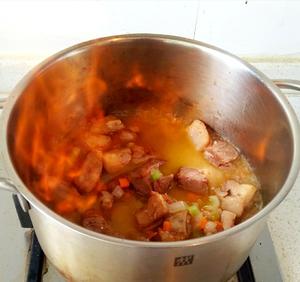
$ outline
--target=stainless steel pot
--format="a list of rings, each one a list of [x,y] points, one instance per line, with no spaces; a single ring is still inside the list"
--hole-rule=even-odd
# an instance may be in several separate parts
[[[65,277],[73,281],[206,281],[225,281],[235,273],[245,260],[263,227],[268,215],[285,197],[295,181],[300,166],[299,149],[299,126],[295,114],[284,96],[272,81],[250,65],[238,58],[222,50],[196,41],[170,36],[140,34],[109,37],[80,44],[65,50],[53,56],[38,66],[21,81],[10,96],[3,112],[1,126],[1,152],[9,179],[0,178],[0,187],[18,193],[24,209],[28,210],[40,243],[47,257]],[[159,104],[170,105],[169,109],[176,114],[201,119],[237,145],[248,158],[261,182],[264,202],[264,208],[249,219],[229,230],[203,238],[170,243],[129,241],[95,233],[74,224],[57,215],[34,196],[25,184],[25,176],[22,172],[22,168],[26,167],[26,161],[16,155],[15,138],[16,125],[21,118],[33,126],[35,121],[30,113],[26,115],[21,113],[27,101],[33,112],[38,111],[43,103],[56,103],[63,130],[75,126],[82,116],[91,109],[84,98],[88,89],[94,93],[93,103],[98,102],[100,95],[106,102],[107,111],[123,94],[123,90],[129,88],[147,89],[147,95],[153,95]],[[297,81],[289,82],[280,81],[276,84],[283,87],[293,87],[300,91],[300,85]],[[93,80],[92,87],[83,89],[82,84],[86,83],[86,78]],[[73,111],[75,116],[71,121],[63,116]],[[58,118],[48,113],[48,120]],[[29,99],[33,91],[36,99]],[[46,96],[42,93],[50,89]],[[59,79],[59,84],[52,84]],[[44,100],[41,104],[41,94]],[[93,91],[96,86],[98,92]]]

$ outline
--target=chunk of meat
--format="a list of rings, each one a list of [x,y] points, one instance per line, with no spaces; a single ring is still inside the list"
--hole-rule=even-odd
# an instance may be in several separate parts
[[[154,169],[158,169],[160,165],[164,163],[164,162],[160,160],[153,159],[147,162],[139,168],[129,174],[129,178],[137,193],[141,195],[142,196],[148,196],[151,194],[152,188],[151,171]]]
[[[221,198],[219,199],[223,198],[228,195],[228,192],[226,191],[221,191],[223,190],[219,188],[215,188],[213,189],[215,193],[218,197],[219,198]]]
[[[95,210],[90,210],[86,212],[83,217],[82,224],[84,227],[90,230],[101,233],[111,233],[112,231],[111,227],[99,211]]]
[[[233,180],[227,180],[221,187],[221,189],[220,189],[222,192],[226,192],[227,194],[230,193],[231,189],[235,189],[235,187],[239,185],[239,183]]]
[[[67,214],[71,212],[74,212],[77,208],[78,201],[81,197],[81,196],[76,188],[69,183],[61,181],[61,180],[58,181],[57,179],[49,178],[47,182],[48,183],[48,187],[56,187],[52,189],[53,193],[52,195],[55,200],[55,204],[54,207],[55,211],[59,213],[60,214]],[[41,191],[43,190],[39,189],[36,191],[43,192]]]
[[[137,134],[129,130],[124,129],[119,132],[119,139],[123,142],[131,142],[135,140],[137,136]]]
[[[132,151],[133,158],[139,158],[145,155],[145,149],[141,146],[134,144],[136,143],[131,142],[127,144],[129,145],[128,146]]]
[[[223,210],[221,214],[221,221],[223,225],[223,229],[225,230],[230,228],[234,226],[234,223],[236,218],[236,214],[232,212],[225,210]]]
[[[99,134],[101,135],[87,135],[85,139],[85,143],[92,149],[106,149],[110,146],[111,142],[111,137],[108,137],[110,136]]]
[[[209,134],[204,123],[202,121],[198,120],[195,120],[188,126],[187,131],[189,136],[196,149],[196,150],[200,151],[202,150],[209,144],[210,140]]]
[[[114,116],[106,116],[104,119],[94,122],[92,126],[91,127],[90,131],[95,134],[111,134],[116,132],[124,128],[124,125],[121,120],[117,118]]]
[[[186,211],[181,211],[171,215],[165,219],[170,223],[170,230],[166,231],[163,230],[159,230],[159,235],[161,239],[161,241],[172,241],[183,240],[188,239],[191,233],[191,215],[185,210]]]
[[[149,160],[154,158],[155,157],[149,154],[146,154],[145,149],[141,146],[134,144],[136,143],[131,142],[126,145],[131,149],[132,153],[132,163],[137,165],[143,163],[147,162]]]
[[[113,120],[110,120],[106,122],[106,126],[110,133],[111,132],[115,132],[120,130],[124,128],[124,125],[121,120],[117,119]]]
[[[108,173],[116,173],[122,170],[131,160],[132,155],[131,154],[131,150],[128,148],[125,148],[121,149],[116,149],[109,151],[103,153],[103,165],[105,169]]]
[[[242,216],[241,215],[246,207],[249,206],[257,190],[258,189],[254,186],[249,184],[241,184],[233,180],[229,180],[224,183],[224,184],[221,189],[227,193],[229,192],[230,194],[222,199],[222,208],[226,210],[230,211],[234,213],[238,216]]]
[[[145,197],[151,196],[150,195],[152,191],[152,185],[151,180],[147,177],[130,177],[130,180],[138,195]]]
[[[244,208],[243,201],[237,196],[227,196],[221,200],[221,208],[224,210],[226,210],[236,214],[237,216],[241,216],[243,212]]]
[[[162,195],[156,192],[152,192],[152,193],[148,200],[147,206],[136,213],[136,219],[139,226],[144,228],[150,225],[168,214],[168,206]]]
[[[113,195],[110,193],[106,191],[102,191],[102,195],[100,199],[101,206],[106,209],[111,209],[113,205]]]
[[[191,168],[181,167],[183,168],[180,168],[176,175],[177,180],[179,185],[184,189],[200,195],[207,195],[208,193],[208,180],[205,175],[201,171],[197,169]]]
[[[212,164],[217,167],[225,167],[229,165],[229,163],[238,158],[239,154],[237,150],[229,143],[225,141],[214,141],[214,143],[210,146],[205,149],[204,153],[204,157]]]
[[[79,175],[75,177],[74,181],[80,193],[87,193],[93,190],[96,185],[100,179],[101,174],[102,170],[102,153],[97,151],[97,152],[91,151],[93,152],[88,153],[81,167]]]
[[[170,189],[173,182],[174,175],[172,174],[166,176],[162,176],[157,180],[153,182],[153,187],[154,191],[161,193],[159,194],[164,194],[168,192]]]
[[[239,197],[242,200],[244,207],[247,207],[251,202],[257,190],[258,189],[254,186],[250,184],[241,184],[237,182],[231,180],[229,181],[227,181],[227,185],[230,187],[230,191],[231,195]]]
[[[128,125],[128,129],[132,131],[133,132],[137,133],[141,131],[140,130],[138,126],[134,125],[130,125],[129,127]]]

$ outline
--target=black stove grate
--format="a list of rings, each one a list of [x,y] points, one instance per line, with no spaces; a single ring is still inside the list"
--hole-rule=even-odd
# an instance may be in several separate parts
[[[31,244],[30,257],[27,274],[27,278],[26,282],[42,282],[42,274],[44,261],[45,257],[37,238],[35,232],[33,231]],[[241,282],[255,282],[255,280],[250,260],[248,257],[245,262],[237,273],[238,281]],[[23,211],[23,210],[16,195],[13,195],[13,198],[19,220],[20,220],[21,227],[26,228],[33,228],[31,220],[28,213]]]

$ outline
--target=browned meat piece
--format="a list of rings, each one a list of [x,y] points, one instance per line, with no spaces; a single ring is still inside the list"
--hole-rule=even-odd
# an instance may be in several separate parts
[[[227,180],[222,186],[220,190],[223,192],[225,192],[229,193],[231,189],[235,189],[237,185],[238,187],[239,183],[233,180]]]
[[[221,205],[222,209],[235,213],[237,216],[241,216],[244,210],[251,202],[257,190],[258,189],[254,186],[249,184],[241,184],[233,180],[229,180],[224,183],[224,184],[221,189],[221,190],[225,191],[230,194],[221,199]]]
[[[99,211],[93,210],[89,210],[83,217],[82,224],[84,227],[90,230],[101,233],[111,233],[112,231],[111,227]]]
[[[226,182],[230,189],[230,191],[231,195],[239,197],[242,200],[244,207],[247,207],[251,202],[257,190],[258,189],[254,186],[250,184],[241,184],[232,180],[230,180]]]
[[[162,218],[154,222],[148,226],[144,228],[144,230],[147,234],[149,231],[155,231],[155,229],[157,229],[162,224],[164,219]]]
[[[225,141],[214,141],[214,143],[210,146],[205,149],[204,153],[204,157],[212,164],[217,167],[224,167],[228,166],[230,162],[238,158],[239,154],[237,150],[229,143]]]
[[[156,192],[152,192],[152,193],[148,201],[147,206],[136,213],[136,219],[139,226],[144,228],[152,224],[156,221],[160,219],[168,214],[168,207],[166,202],[163,197],[163,196]]]
[[[243,202],[239,197],[235,196],[227,196],[221,200],[221,208],[224,210],[226,210],[236,214],[237,216],[241,216],[243,212],[244,209]]]
[[[170,231],[159,230],[159,236],[160,234],[161,241],[172,241],[183,240],[188,239],[191,233],[191,215],[185,210],[186,211],[181,211],[174,214],[164,219],[170,223]]]
[[[139,195],[144,196],[148,196],[151,194],[152,188],[152,181],[150,176],[151,174],[152,169],[158,169],[160,165],[164,163],[163,161],[154,159],[149,161],[142,166],[136,170],[130,173],[129,177],[130,181]]]
[[[119,139],[124,142],[131,142],[135,140],[137,136],[137,134],[129,130],[124,129],[119,132]]]
[[[141,146],[134,144],[136,143],[131,142],[126,145],[131,149],[132,153],[132,163],[137,165],[143,163],[147,162],[147,161],[155,158],[154,156],[148,153],[146,153],[145,149]]]
[[[132,125],[128,127],[132,132],[138,133],[140,130],[138,126]]]
[[[108,173],[116,173],[120,171],[130,162],[131,158],[131,151],[128,147],[123,149],[116,149],[103,153],[103,165],[105,169]]]
[[[102,156],[101,152],[97,152],[91,151],[93,152],[88,153],[82,165],[80,170],[80,174],[76,177],[75,176],[74,182],[81,193],[87,193],[93,190],[100,178],[102,170]]]
[[[98,135],[87,135],[85,139],[85,143],[92,149],[107,149],[111,143],[111,137],[105,135],[101,135],[102,134]]]
[[[129,144],[128,142],[128,147],[131,148],[133,156],[133,158],[140,158],[144,156],[145,155],[145,151],[143,147],[135,144],[136,143],[131,142]]]
[[[204,174],[199,170],[198,169],[182,167],[183,168],[180,168],[176,175],[177,180],[179,185],[184,189],[200,195],[207,195],[208,193],[208,180]]]
[[[150,196],[150,195],[152,191],[152,187],[150,179],[146,177],[141,178],[139,177],[130,177],[130,181],[134,187],[138,195],[146,197]]]
[[[109,131],[110,132],[114,132],[120,130],[124,128],[124,126],[121,120],[117,119],[113,120],[110,120],[106,122],[106,126]]]
[[[99,134],[111,134],[124,128],[124,125],[121,120],[118,119],[114,116],[107,116],[102,120],[98,121],[93,124],[90,130],[92,133]]]
[[[154,191],[158,192],[162,194],[167,193],[171,187],[173,181],[174,175],[172,174],[166,176],[162,176],[157,180],[153,182],[153,187]]]
[[[209,134],[204,123],[202,121],[198,120],[195,120],[188,126],[187,131],[189,136],[196,149],[196,150],[200,151],[204,149],[209,143],[210,139]]]
[[[228,195],[228,192],[226,191],[222,191],[222,189],[218,188],[213,188],[213,189],[215,193],[218,197],[218,198],[222,199],[220,198],[223,198]]]
[[[106,191],[102,191],[102,195],[100,199],[101,206],[106,209],[108,209],[112,208],[113,204],[113,195],[110,193]]]
[[[59,213],[60,214],[68,214],[75,211],[77,208],[78,199],[82,198],[81,197],[81,196],[76,188],[69,183],[68,182],[64,182],[55,178],[49,178],[47,180],[48,188],[52,191],[51,195],[48,190],[44,195],[44,192],[39,185],[37,192],[43,199],[47,200],[54,199],[55,204],[54,207],[55,211]],[[46,194],[49,197],[45,197]]]

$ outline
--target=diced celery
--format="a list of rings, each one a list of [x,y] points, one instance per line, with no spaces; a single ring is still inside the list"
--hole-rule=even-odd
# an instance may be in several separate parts
[[[193,216],[195,217],[196,216],[200,214],[200,211],[198,207],[194,204],[194,205],[189,206],[188,209],[189,213]]]
[[[162,173],[157,169],[152,169],[151,172],[151,177],[153,181],[157,181],[162,175]]]

